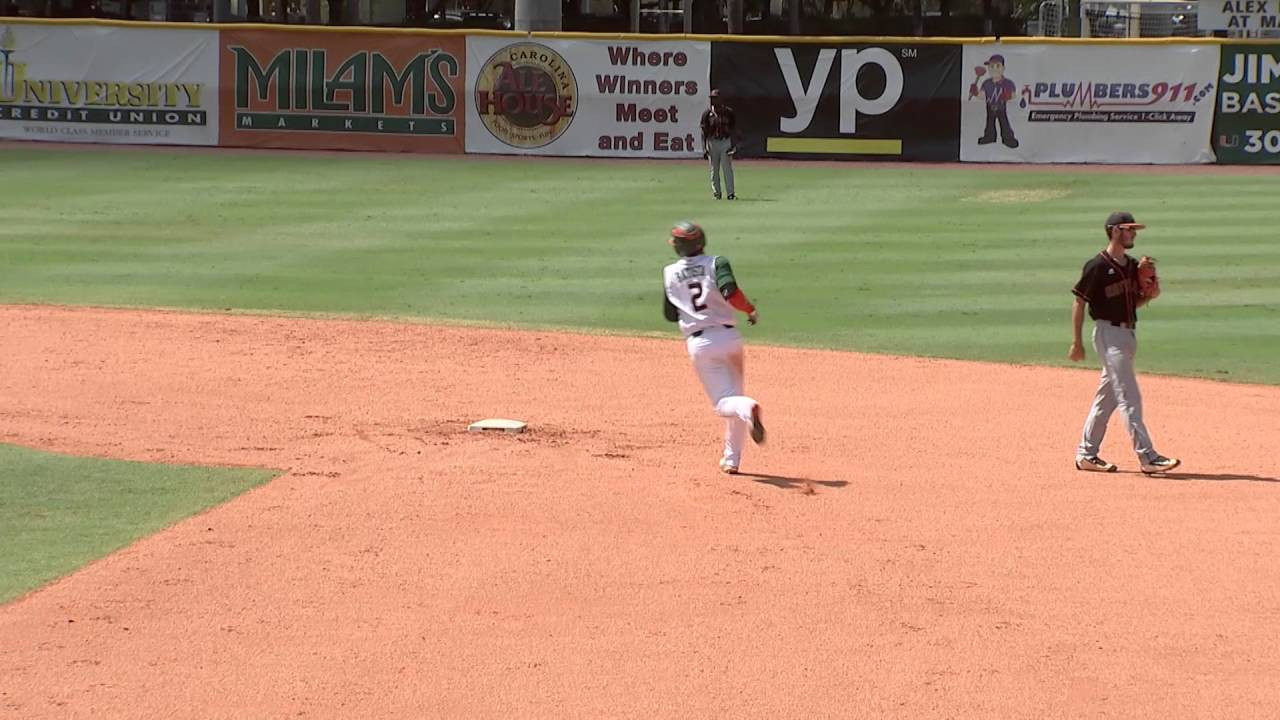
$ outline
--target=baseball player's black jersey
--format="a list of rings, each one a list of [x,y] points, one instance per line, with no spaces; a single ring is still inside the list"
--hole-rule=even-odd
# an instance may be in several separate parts
[[[712,108],[704,112],[701,119],[701,127],[704,140],[713,138],[718,139],[733,138],[735,130],[735,119],[733,111],[725,105],[718,109]]]
[[[1073,294],[1082,299],[1088,304],[1091,319],[1121,323],[1136,324],[1136,313],[1138,298],[1137,279],[1137,260],[1126,255],[1124,264],[1115,261],[1107,252],[1103,251],[1085,263],[1079,280],[1072,290]]]

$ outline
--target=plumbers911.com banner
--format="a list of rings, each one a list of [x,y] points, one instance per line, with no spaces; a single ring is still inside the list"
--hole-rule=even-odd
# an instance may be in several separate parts
[[[217,145],[218,136],[217,113],[217,30],[0,24],[0,137],[27,140],[103,143]]]
[[[965,45],[963,62],[967,68],[962,93],[960,160],[974,162],[1150,163],[1155,164],[1206,163],[1215,161],[1211,143],[1219,53],[1217,45],[1118,46],[1034,45],[995,45]]]
[[[710,43],[671,40],[638,42],[542,39],[525,40],[500,37],[468,36],[467,41],[467,152],[575,156],[688,158],[701,156],[700,119],[709,102]]]

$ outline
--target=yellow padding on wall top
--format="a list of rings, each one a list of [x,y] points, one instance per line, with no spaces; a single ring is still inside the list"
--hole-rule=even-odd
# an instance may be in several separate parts
[[[654,34],[563,32],[527,32],[476,29],[464,30],[446,30],[423,28],[399,28],[317,25],[289,25],[270,23],[182,23],[94,19],[15,18],[0,18],[0,25],[57,25],[129,28],[158,28],[199,31],[204,30],[261,30],[279,32],[304,32],[441,36],[479,36],[521,38],[576,39],[626,41],[683,40],[692,41],[779,44],[811,44],[840,45],[844,44],[977,45],[996,44],[1087,45],[1169,45],[1276,44],[1275,39],[1234,39],[1207,37],[1131,38],[981,37],[841,36],[773,36]]]

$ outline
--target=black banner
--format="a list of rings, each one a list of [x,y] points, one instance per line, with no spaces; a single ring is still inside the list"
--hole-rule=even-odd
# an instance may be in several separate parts
[[[959,156],[962,45],[858,44],[787,44],[715,42],[712,47],[712,85],[736,115],[740,156],[822,159],[863,159],[957,161]]]
[[[1221,50],[1220,79],[1213,137],[1215,154],[1219,163],[1232,164],[1280,164],[1280,44],[1223,44]]]

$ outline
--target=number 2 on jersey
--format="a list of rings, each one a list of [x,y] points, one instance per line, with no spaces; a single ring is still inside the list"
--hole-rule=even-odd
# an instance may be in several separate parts
[[[701,283],[692,282],[688,284],[691,296],[694,311],[701,312],[707,309],[707,305],[701,302],[704,291]]]

